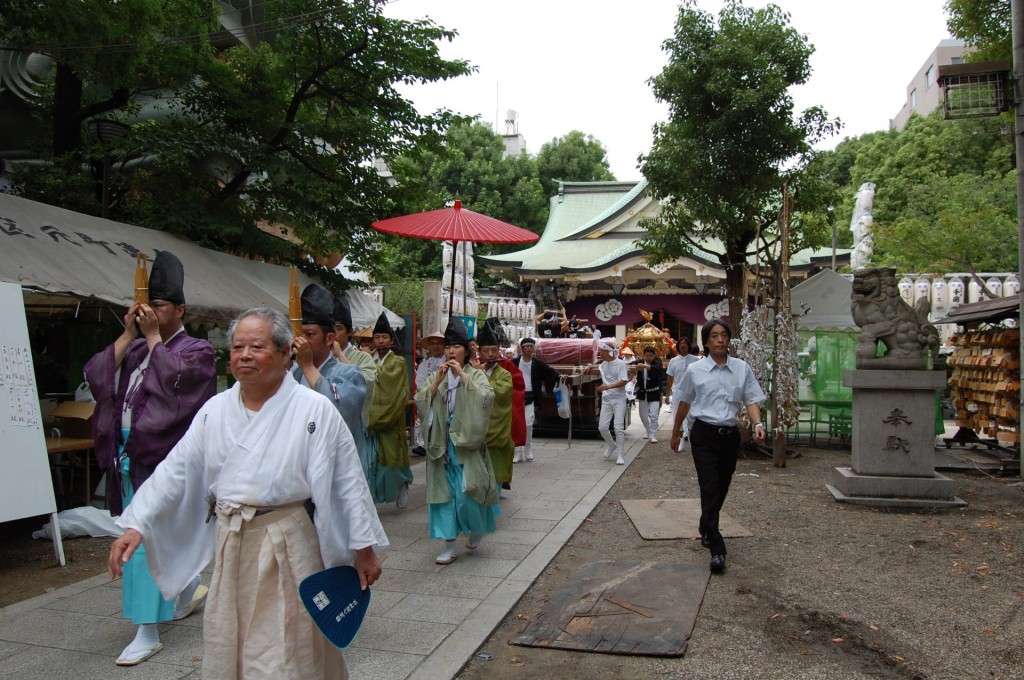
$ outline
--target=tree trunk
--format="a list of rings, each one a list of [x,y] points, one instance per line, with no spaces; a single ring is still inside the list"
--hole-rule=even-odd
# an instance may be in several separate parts
[[[747,304],[746,283],[744,276],[744,271],[742,263],[726,266],[726,284],[729,312],[729,324],[733,338],[740,338],[740,325],[743,313]]]
[[[56,158],[75,151],[82,146],[80,113],[82,101],[83,86],[81,80],[67,64],[58,63],[56,69],[53,111],[52,150]]]

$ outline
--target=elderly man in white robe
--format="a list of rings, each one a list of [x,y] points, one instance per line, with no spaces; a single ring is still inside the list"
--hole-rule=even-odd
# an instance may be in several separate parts
[[[112,578],[120,575],[123,564],[144,541],[153,578],[165,596],[178,593],[192,575],[216,557],[204,623],[203,678],[222,680],[347,678],[343,655],[321,635],[297,596],[300,580],[326,567],[353,563],[364,587],[374,584],[382,571],[377,555],[389,545],[375,510],[348,427],[326,396],[300,386],[287,375],[292,336],[286,316],[273,309],[250,309],[234,321],[229,330],[231,371],[238,382],[231,389],[210,399],[198,413],[188,431],[138,493],[118,522],[126,531],[112,545],[107,565]]]

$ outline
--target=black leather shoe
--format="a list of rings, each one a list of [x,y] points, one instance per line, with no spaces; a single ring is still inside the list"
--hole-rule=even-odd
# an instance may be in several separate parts
[[[705,536],[702,536],[700,540],[700,545],[704,548],[710,548],[711,546],[710,540]]]
[[[426,452],[425,448],[421,446],[416,447],[412,449],[412,454],[419,456],[425,456]]]
[[[711,573],[721,573],[725,571],[725,564],[726,562],[725,555],[715,555],[711,557],[710,568]]]

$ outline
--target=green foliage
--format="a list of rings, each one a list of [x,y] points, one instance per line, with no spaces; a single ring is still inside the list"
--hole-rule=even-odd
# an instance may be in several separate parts
[[[592,136],[577,130],[573,130],[563,137],[555,138],[542,146],[537,157],[538,172],[545,194],[551,196],[557,193],[559,181],[585,182],[615,180],[606,157],[607,152],[603,145]]]
[[[837,221],[847,235],[855,195],[863,181],[877,184],[871,230],[874,246],[873,262],[907,271],[945,273],[953,271],[1014,271],[1016,267],[1016,248],[1006,246],[1017,239],[1015,176],[1011,163],[1013,152],[1013,137],[1006,120],[1000,117],[945,122],[938,111],[927,117],[912,116],[902,131],[878,132],[843,141],[834,152],[823,154],[834,178],[843,179]]]
[[[952,35],[977,48],[978,49],[967,57],[972,61],[980,62],[996,60],[1010,60],[1012,56],[1011,23],[1011,0],[947,0],[945,8],[949,16],[948,27]]]
[[[796,115],[789,88],[806,82],[811,72],[809,59],[813,49],[805,37],[789,24],[789,16],[775,5],[750,10],[737,0],[727,0],[716,19],[687,1],[680,9],[673,36],[663,44],[670,59],[660,74],[650,80],[656,97],[669,105],[669,120],[654,126],[655,139],[649,154],[639,160],[653,192],[662,202],[662,219],[649,226],[645,250],[652,263],[680,257],[699,240],[718,238],[726,245],[719,258],[727,270],[730,298],[737,306],[730,317],[739,320],[738,300],[742,295],[742,265],[755,238],[773,232],[780,209],[783,184],[790,186],[802,224],[812,227],[803,240],[806,244],[820,242],[829,196],[829,184],[812,163],[811,144],[838,130],[839,125],[817,106]]]
[[[387,18],[379,1],[280,0],[255,6],[256,22],[250,34],[263,39],[254,49],[235,45],[215,55],[207,37],[215,3],[199,0],[168,4],[158,0],[17,2],[17,12],[3,15],[4,27],[25,26],[17,44],[35,48],[49,44],[58,63],[53,99],[66,114],[52,116],[53,138],[95,115],[110,111],[133,125],[128,140],[103,150],[64,142],[69,154],[79,159],[97,153],[118,157],[119,179],[110,217],[186,235],[207,246],[272,258],[297,256],[294,245],[270,240],[256,228],[258,223],[282,225],[312,254],[344,252],[372,273],[377,266],[371,222],[392,213],[391,191],[369,161],[437,144],[456,117],[446,110],[423,116],[396,90],[397,85],[442,80],[470,73],[467,62],[441,59],[437,44],[455,35],[428,20],[408,21]],[[63,193],[42,189],[32,174],[26,177],[26,190],[46,195],[47,202],[62,204]],[[145,93],[162,95],[158,101],[139,99]],[[132,117],[146,101],[145,116]],[[76,102],[72,95],[77,81],[81,96]]]

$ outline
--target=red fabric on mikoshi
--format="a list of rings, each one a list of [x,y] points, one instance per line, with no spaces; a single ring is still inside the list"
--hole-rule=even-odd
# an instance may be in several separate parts
[[[385,233],[431,240],[449,240],[455,242],[502,243],[526,243],[538,241],[539,235],[508,223],[461,207],[461,201],[455,201],[453,207],[380,220],[372,223],[372,228]]]

